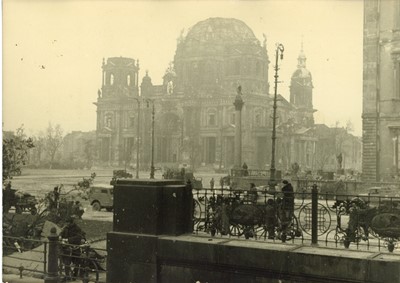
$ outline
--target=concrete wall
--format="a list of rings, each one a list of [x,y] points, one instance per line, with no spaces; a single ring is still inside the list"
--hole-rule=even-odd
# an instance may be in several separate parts
[[[170,236],[157,236],[109,232],[108,237],[109,246],[118,243],[123,244],[124,248],[120,249],[108,249],[109,254],[107,282],[198,282],[274,282],[278,279],[295,282],[399,282],[400,266],[400,259],[399,255],[340,249],[335,249],[266,242],[260,242],[235,239],[211,238],[192,235]]]
[[[189,200],[193,197],[190,188],[174,180],[118,180],[114,190],[114,223],[113,230],[107,234],[107,283],[149,282],[218,282],[275,283],[279,279],[295,282],[386,282],[390,283],[399,282],[400,268],[400,258],[399,254],[377,253],[344,249],[340,247],[333,249],[312,246],[227,238],[214,238],[192,234],[192,223],[193,209]]]

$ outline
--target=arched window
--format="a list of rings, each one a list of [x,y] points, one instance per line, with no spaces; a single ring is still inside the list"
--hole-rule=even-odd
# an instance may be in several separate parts
[[[134,127],[135,125],[135,117],[134,116],[130,116],[129,119],[129,126],[127,127]]]
[[[113,85],[114,83],[114,76],[112,73],[110,76],[110,85]]]
[[[261,127],[262,125],[262,116],[260,112],[256,112],[255,115],[255,126],[257,127]]]
[[[216,111],[214,109],[210,109],[209,111],[208,109],[207,116],[207,126],[215,126],[217,125],[216,116]]]
[[[131,77],[129,74],[127,77],[127,85],[130,86],[131,82]]]
[[[105,119],[104,121],[105,127],[110,128],[112,127],[112,114],[109,113],[105,115]]]
[[[172,80],[168,82],[167,87],[167,92],[170,96],[173,92],[174,90],[174,85]]]

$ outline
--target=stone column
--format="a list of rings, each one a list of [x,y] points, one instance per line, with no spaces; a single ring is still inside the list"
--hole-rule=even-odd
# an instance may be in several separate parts
[[[244,103],[242,99],[241,86],[238,86],[237,90],[237,94],[234,102],[235,110],[235,143],[234,160],[234,164],[235,168],[241,168],[242,160],[242,140],[241,119],[241,113]]]

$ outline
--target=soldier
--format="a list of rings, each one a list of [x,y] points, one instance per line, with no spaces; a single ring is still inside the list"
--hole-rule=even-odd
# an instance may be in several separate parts
[[[275,235],[275,227],[277,223],[277,216],[276,205],[273,199],[268,199],[265,210],[266,216],[265,214],[266,227],[266,231],[268,235],[268,239],[274,239]]]
[[[224,187],[224,180],[222,176],[220,179],[220,184],[222,190]]]
[[[210,183],[210,188],[212,192],[214,189],[214,178],[211,178]]]
[[[254,183],[250,183],[250,188],[248,192],[249,200],[250,201],[251,201],[254,205],[257,201],[258,196],[257,189]]]
[[[3,213],[8,213],[12,205],[13,200],[15,196],[15,190],[11,189],[11,182],[8,182],[3,190]]]
[[[243,175],[245,176],[248,176],[248,165],[244,162],[242,166],[243,171]]]
[[[76,277],[80,271],[80,264],[82,260],[80,257],[81,255],[81,248],[78,246],[83,244],[86,240],[85,236],[85,232],[76,224],[73,217],[69,217],[67,220],[67,225],[63,229],[60,234],[60,236],[64,245],[62,245],[62,261],[65,267],[66,280],[71,279],[75,279],[72,277]],[[71,275],[71,265],[74,265],[73,271]]]
[[[284,186],[282,187],[283,199],[282,203],[283,207],[283,209],[285,212],[286,219],[289,220],[293,214],[294,210],[294,193],[292,185],[287,180],[283,180],[283,182]]]
[[[84,210],[80,202],[81,201],[75,201],[74,205],[73,203],[72,214],[76,216],[77,216],[78,219],[82,219],[82,216],[84,212]]]
[[[46,197],[49,203],[48,207],[50,211],[51,210],[57,210],[59,206],[59,200],[60,196],[59,187],[57,186],[55,187],[54,187],[52,192],[48,193]]]

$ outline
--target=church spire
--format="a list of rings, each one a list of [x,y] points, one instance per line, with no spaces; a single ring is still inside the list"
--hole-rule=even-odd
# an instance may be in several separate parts
[[[303,35],[302,37],[301,46],[301,50],[298,57],[298,63],[297,67],[300,68],[306,68],[306,59],[307,59],[304,52],[303,47]]]

